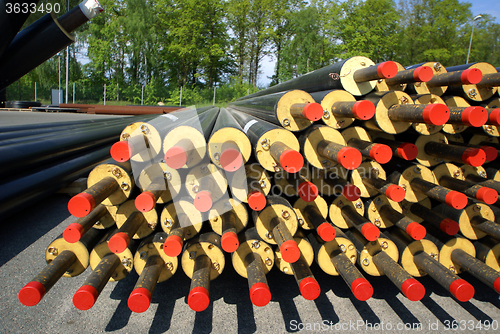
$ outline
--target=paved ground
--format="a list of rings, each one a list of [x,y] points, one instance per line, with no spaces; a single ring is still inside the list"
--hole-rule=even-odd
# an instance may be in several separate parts
[[[274,268],[267,276],[273,297],[269,305],[262,308],[254,307],[249,300],[247,283],[228,265],[222,275],[211,283],[211,296],[212,302],[207,310],[198,314],[190,310],[186,302],[190,281],[180,269],[172,279],[158,285],[153,297],[153,302],[149,310],[142,314],[134,314],[128,309],[126,301],[138,277],[134,272],[120,282],[107,284],[94,307],[88,311],[80,311],[72,305],[72,296],[89,274],[90,269],[76,278],[63,278],[51,289],[40,303],[33,307],[24,307],[17,299],[17,292],[45,266],[44,251],[51,241],[59,236],[62,232],[75,218],[70,216],[66,207],[69,196],[59,194],[26,208],[24,212],[1,222],[0,247],[0,315],[0,333],[94,333],[105,332],[128,333],[160,333],[164,332],[183,333],[235,332],[242,333],[273,333],[296,332],[302,329],[308,332],[327,332],[336,330],[348,333],[371,332],[406,332],[404,326],[421,326],[416,331],[423,333],[451,332],[450,328],[455,320],[458,326],[457,332],[470,332],[472,327],[479,331],[479,326],[492,322],[496,329],[500,328],[500,302],[498,294],[467,274],[460,275],[476,287],[476,297],[466,304],[456,301],[447,292],[428,277],[418,279],[426,286],[427,294],[420,302],[410,302],[384,277],[367,277],[376,290],[373,298],[366,302],[356,301],[340,277],[332,277],[325,274],[315,265],[311,268],[322,289],[320,297],[314,301],[307,301],[300,294],[294,278],[283,274]],[[37,116],[33,114],[20,117],[35,122],[35,116],[43,121],[52,116],[67,119],[75,116],[63,116],[59,114]],[[0,111],[0,124],[5,125],[9,117],[19,117]]]
[[[44,112],[24,112],[10,111],[0,110],[0,126],[4,126],[22,124],[30,124],[50,122],[64,122],[77,120],[109,118],[112,117],[119,117],[121,116],[107,115],[86,114],[80,113],[72,113],[52,112],[48,113]]]
[[[476,297],[467,303],[459,302],[449,296],[447,292],[429,278],[420,279],[428,291],[422,302],[410,302],[384,277],[368,277],[375,289],[374,297],[365,303],[354,299],[341,278],[325,275],[315,264],[312,269],[322,288],[322,293],[316,301],[307,301],[300,294],[294,278],[273,269],[268,276],[273,298],[270,304],[262,308],[255,307],[250,303],[246,281],[235,273],[231,266],[227,266],[222,275],[211,283],[211,292],[212,303],[206,311],[197,314],[189,309],[185,300],[189,290],[189,279],[179,270],[171,280],[159,284],[154,294],[152,306],[144,314],[132,314],[125,303],[138,277],[135,272],[120,282],[110,283],[106,286],[94,307],[88,311],[79,311],[72,304],[72,295],[81,286],[90,269],[75,278],[63,278],[51,289],[40,303],[33,307],[26,307],[19,303],[16,293],[45,266],[44,251],[48,244],[61,233],[67,225],[75,220],[66,210],[68,196],[59,194],[51,197],[29,208],[23,213],[2,223],[3,232],[0,236],[0,281],[3,287],[0,291],[0,333],[88,333],[107,332],[130,333],[159,333],[163,332],[184,333],[234,332],[245,333],[296,332],[304,326],[316,326],[315,332],[335,330],[344,328],[344,332],[355,333],[366,329],[366,322],[374,326],[369,332],[385,332],[392,327],[392,332],[404,332],[403,325],[421,324],[422,328],[419,332],[432,332],[443,331],[455,321],[465,329],[459,332],[469,332],[468,327],[489,321],[500,326],[500,302],[497,294],[467,274],[461,275],[476,287]]]

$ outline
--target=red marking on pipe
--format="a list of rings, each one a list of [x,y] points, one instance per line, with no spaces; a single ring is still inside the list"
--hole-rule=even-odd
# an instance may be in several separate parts
[[[494,189],[486,187],[482,187],[477,191],[476,196],[476,198],[481,201],[489,205],[496,203],[498,199],[498,193]]]
[[[361,191],[358,187],[353,184],[347,184],[343,187],[342,194],[345,198],[350,201],[355,201],[359,199],[361,195]]]
[[[183,167],[186,163],[187,161],[187,154],[183,148],[178,146],[174,146],[167,150],[167,151],[165,155],[165,163],[171,168],[175,169],[179,169]]]
[[[462,155],[462,161],[465,163],[474,167],[476,167],[480,166],[484,164],[486,160],[486,156],[485,152],[481,149],[475,148],[467,148]]]
[[[392,158],[393,153],[389,146],[382,144],[376,144],[371,148],[370,153],[370,157],[377,162],[381,164],[384,164],[389,162]]]
[[[463,279],[458,279],[454,281],[451,284],[449,289],[452,295],[457,299],[462,302],[466,302],[470,300],[474,296],[475,290],[473,286]]]
[[[391,61],[388,61],[378,64],[377,69],[377,73],[380,78],[385,79],[393,78],[397,73],[398,72],[398,68],[395,62]]]
[[[336,157],[338,163],[343,167],[348,170],[353,170],[359,167],[362,161],[362,156],[360,151],[355,148],[351,147],[345,147],[340,150],[339,151]]]
[[[188,304],[190,308],[194,311],[199,312],[203,311],[209,306],[210,300],[209,293],[207,289],[203,287],[195,287],[189,292],[188,299]]]
[[[385,193],[387,197],[393,201],[398,202],[399,202],[403,201],[406,195],[406,194],[405,190],[401,187],[397,185],[391,185],[389,186],[388,186]]]
[[[411,143],[402,143],[397,149],[396,154],[401,158],[408,161],[413,160],[418,156],[418,150],[417,146]]]
[[[181,254],[183,246],[183,239],[180,237],[176,235],[172,235],[168,236],[164,244],[163,250],[166,255],[170,257],[176,257]]]
[[[279,159],[280,166],[287,172],[290,173],[295,173],[299,171],[303,166],[304,164],[304,160],[301,154],[297,151],[289,149],[289,150],[284,151],[281,155]]]
[[[309,181],[305,181],[301,183],[300,183],[298,187],[298,194],[300,198],[307,202],[311,202],[315,200],[318,196],[319,195],[319,191],[316,185]]]
[[[443,104],[438,103],[436,104],[429,104],[424,108],[423,113],[424,123],[439,126],[445,124],[449,120],[450,116],[449,108]]]
[[[232,148],[228,148],[221,153],[220,158],[220,164],[224,170],[229,172],[233,172],[239,169],[243,164],[243,158],[239,150]]]
[[[323,107],[318,103],[308,103],[303,109],[302,114],[305,118],[313,122],[318,120],[322,118],[323,114]]]
[[[464,124],[469,126],[476,127],[480,127],[484,125],[488,120],[488,113],[485,108],[478,106],[473,106],[465,108],[461,115],[461,119]]]
[[[445,203],[449,206],[458,210],[464,209],[468,202],[467,196],[465,194],[455,191],[450,191],[445,197]]]
[[[118,254],[124,252],[130,243],[130,238],[126,233],[122,232],[118,232],[111,237],[108,242],[108,247],[110,251],[116,254]]]
[[[263,209],[265,206],[267,202],[266,198],[264,194],[258,191],[253,191],[248,195],[247,200],[249,205],[251,209],[255,211],[259,211]]]
[[[461,75],[461,81],[463,85],[475,84],[479,83],[482,79],[483,76],[481,70],[480,70],[476,68],[471,68],[463,71]]]
[[[144,212],[148,212],[154,209],[157,200],[154,195],[154,194],[148,191],[145,191],[138,195],[135,200],[135,206],[139,211]]]
[[[268,285],[264,283],[260,282],[253,284],[250,290],[250,297],[251,301],[255,306],[262,307],[266,305],[270,302],[272,295],[271,297],[271,292]]]
[[[194,201],[194,205],[197,210],[201,212],[205,212],[209,211],[212,207],[213,203],[212,197],[210,192],[206,191],[200,191],[200,192],[196,194]]]
[[[372,297],[373,293],[373,287],[365,278],[361,277],[353,281],[350,286],[351,290],[356,298],[357,299],[361,301],[365,301]]]
[[[329,223],[328,222],[324,222],[318,226],[317,231],[318,235],[320,236],[323,241],[328,242],[334,240],[336,236],[336,232],[334,227]]]
[[[95,303],[99,295],[99,293],[95,287],[88,285],[84,285],[79,288],[73,297],[73,303],[76,308],[80,310],[87,310],[91,308]]]
[[[112,145],[110,152],[111,157],[116,161],[121,162],[129,161],[133,154],[132,148],[128,142],[126,141],[119,141]]]
[[[380,234],[380,230],[374,225],[370,223],[365,223],[361,228],[361,234],[369,241],[374,241],[379,238]]]
[[[321,289],[317,281],[312,277],[306,277],[300,282],[299,287],[301,294],[305,299],[309,300],[313,300],[319,297],[320,293],[321,293]]]
[[[224,251],[228,253],[232,253],[237,250],[239,246],[239,242],[237,234],[233,232],[225,232],[221,237],[221,245]]]
[[[421,66],[417,68],[416,68],[413,73],[413,77],[416,82],[427,82],[431,80],[434,74],[434,73],[431,67],[427,66]]]
[[[76,223],[71,223],[63,232],[63,237],[66,242],[71,243],[75,243],[79,241],[84,234],[85,233],[84,229],[80,224]]]
[[[71,214],[76,217],[81,218],[87,216],[95,207],[95,200],[90,194],[86,193],[80,193],[71,198],[68,203],[68,209]]]
[[[416,222],[413,222],[408,225],[406,229],[406,233],[415,240],[420,240],[424,238],[426,234],[426,229],[420,224]]]
[[[294,240],[290,240],[283,242],[281,246],[280,247],[280,252],[283,260],[288,263],[293,263],[297,261],[300,257],[301,253],[299,248],[297,244]]]
[[[411,278],[402,283],[401,290],[403,293],[409,300],[414,301],[418,301],[422,299],[425,295],[425,289],[423,285],[415,279]]]
[[[459,231],[459,226],[458,222],[448,218],[446,218],[442,220],[440,224],[440,228],[441,230],[449,235],[453,235],[452,236],[458,233]]]
[[[36,281],[32,281],[27,284],[20,290],[18,294],[18,298],[21,303],[26,306],[33,306],[39,303],[45,294],[46,290],[44,286],[40,283]]]
[[[128,299],[127,303],[129,308],[132,312],[139,313],[145,312],[149,307],[151,303],[152,296],[149,290],[145,288],[137,288],[132,291]]]
[[[360,100],[362,101],[358,101],[353,105],[352,112],[355,118],[361,120],[368,120],[372,118],[375,114],[375,106],[371,101],[365,100]]]

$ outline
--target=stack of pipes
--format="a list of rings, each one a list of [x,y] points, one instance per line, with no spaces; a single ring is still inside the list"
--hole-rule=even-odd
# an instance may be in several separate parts
[[[184,109],[143,122],[135,122],[125,128],[111,150],[113,160],[97,166],[88,175],[88,189],[72,198],[67,205],[70,213],[80,219],[67,227],[62,236],[49,245],[46,252],[47,267],[19,292],[19,300],[25,305],[36,305],[61,276],[74,276],[91,267],[84,284],[73,296],[74,307],[83,310],[93,307],[106,282],[124,279],[134,267],[140,276],[128,299],[128,305],[133,312],[145,312],[149,307],[156,284],[166,281],[181,268],[192,281],[186,302],[196,312],[204,311],[210,303],[210,282],[223,273],[228,252],[235,271],[247,279],[251,303],[262,308],[270,302],[272,294],[265,276],[275,266],[284,273],[293,276],[304,299],[315,300],[322,290],[309,266],[315,261],[326,274],[341,277],[358,300],[368,300],[374,292],[369,276],[386,276],[410,301],[419,301],[425,294],[425,288],[417,279],[428,274],[459,301],[469,301],[474,295],[474,287],[457,275],[466,270],[494,291],[500,293],[499,251],[500,229],[498,224],[500,179],[497,164],[500,102],[496,91],[500,81],[496,68],[481,62],[446,69],[437,62],[405,67],[392,61],[376,64],[366,57],[353,57],[237,100],[225,108]]]

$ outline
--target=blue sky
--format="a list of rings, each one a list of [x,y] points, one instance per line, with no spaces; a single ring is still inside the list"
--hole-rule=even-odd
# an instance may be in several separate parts
[[[465,0],[467,1],[460,0],[460,2],[467,2],[472,4],[471,11],[474,16],[481,14],[489,14],[496,17],[496,22],[500,24],[500,0]],[[261,68],[263,72],[259,77],[258,81],[259,85],[268,85],[271,80],[266,77],[271,77],[274,72],[274,67],[275,61],[271,61],[269,57],[264,57]]]

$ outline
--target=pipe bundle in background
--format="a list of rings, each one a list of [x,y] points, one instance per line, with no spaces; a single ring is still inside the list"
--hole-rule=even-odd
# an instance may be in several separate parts
[[[273,269],[295,277],[296,288],[306,300],[316,300],[322,290],[310,267],[315,260],[323,271],[347,285],[357,300],[367,301],[378,287],[371,285],[370,276],[386,276],[409,301],[420,301],[427,290],[418,278],[427,275],[448,291],[451,297],[463,302],[473,299],[475,288],[458,274],[465,271],[476,277],[495,293],[500,293],[500,277],[497,248],[500,238],[498,193],[500,187],[497,164],[500,108],[496,70],[490,64],[478,63],[447,69],[435,62],[406,67],[390,61],[378,64],[365,57],[354,57],[235,101],[226,108],[183,109],[154,118],[132,122],[124,128],[111,149],[113,160],[95,166],[88,176],[88,189],[70,199],[67,210],[79,219],[65,229],[62,237],[53,241],[46,251],[47,267],[19,291],[19,299],[24,305],[35,306],[62,276],[86,275],[85,282],[72,297],[75,308],[86,310],[103,301],[97,300],[106,283],[125,279],[134,268],[139,277],[127,300],[129,309],[140,314],[150,307],[156,284],[169,284],[168,279],[181,270],[192,280],[186,301],[192,310],[201,312],[210,305],[210,286],[229,264],[247,281],[252,305],[263,307],[271,301],[273,292],[267,283],[266,274]]]

